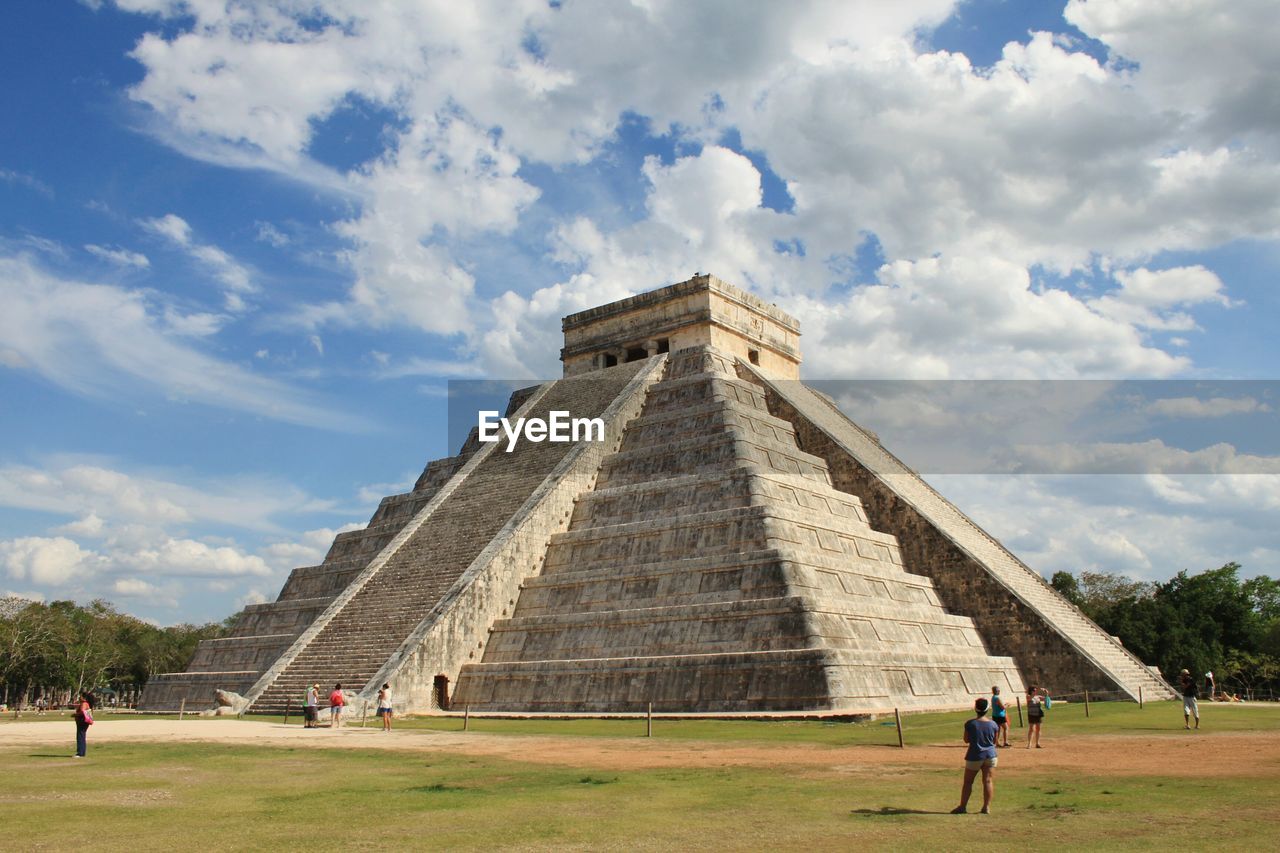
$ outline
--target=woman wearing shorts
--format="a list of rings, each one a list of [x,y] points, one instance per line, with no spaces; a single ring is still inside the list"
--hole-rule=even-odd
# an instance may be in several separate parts
[[[1036,686],[1032,684],[1027,693],[1027,705],[1028,735],[1027,748],[1031,749],[1034,742],[1035,748],[1041,748],[1040,740],[1041,728],[1045,710],[1044,703],[1044,693]]]
[[[983,799],[982,814],[989,814],[994,794],[994,770],[997,764],[996,745],[999,729],[995,722],[986,718],[989,706],[988,699],[980,698],[974,704],[975,718],[965,722],[963,739],[968,746],[965,757],[965,767],[960,804],[952,810],[951,814],[965,814],[975,779],[980,772],[983,780]]]
[[[383,684],[377,698],[378,704],[377,713],[382,720],[384,731],[391,731],[392,707],[391,693],[388,683]]]

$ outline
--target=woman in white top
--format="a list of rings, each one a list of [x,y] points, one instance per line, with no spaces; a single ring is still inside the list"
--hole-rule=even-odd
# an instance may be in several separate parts
[[[391,731],[392,707],[392,702],[389,684],[384,683],[377,696],[378,704],[377,714],[382,718],[384,731]]]

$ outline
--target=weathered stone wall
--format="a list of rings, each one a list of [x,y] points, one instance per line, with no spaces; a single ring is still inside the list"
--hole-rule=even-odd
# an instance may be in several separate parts
[[[139,709],[149,711],[166,711],[175,712],[184,707],[189,712],[216,707],[215,693],[218,689],[239,693],[250,688],[259,675],[259,670],[243,671],[187,672],[158,674],[150,678],[145,687],[144,700],[139,702]]]

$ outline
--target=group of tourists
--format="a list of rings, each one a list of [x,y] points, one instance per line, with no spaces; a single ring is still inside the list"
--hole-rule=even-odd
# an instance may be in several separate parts
[[[315,683],[306,690],[303,703],[304,721],[304,728],[319,728],[320,695],[321,691],[319,683]],[[342,715],[347,702],[341,683],[336,683],[328,696],[330,719],[329,728],[338,730],[342,725]],[[392,727],[392,698],[389,683],[384,683],[379,691],[377,698],[377,715],[381,718],[383,731],[390,731]]]
[[[965,722],[963,740],[968,746],[965,757],[965,767],[960,804],[952,810],[951,814],[965,814],[977,775],[982,775],[983,797],[982,814],[989,814],[994,796],[994,771],[998,763],[997,749],[1010,747],[1008,710],[997,686],[993,686],[991,699],[979,698],[974,703],[975,717]],[[1052,701],[1048,691],[1033,684],[1026,693],[1028,735],[1026,748],[1042,748],[1040,741],[1041,730],[1046,711],[1051,707]]]

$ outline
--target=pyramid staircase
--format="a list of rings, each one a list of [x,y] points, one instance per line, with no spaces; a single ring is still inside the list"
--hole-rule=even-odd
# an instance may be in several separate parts
[[[871,529],[857,497],[832,489],[824,460],[798,450],[791,424],[769,414],[762,389],[737,377],[732,357],[705,346],[673,354],[662,380],[650,387],[641,416],[630,423],[618,452],[606,457],[594,489],[579,498],[567,531],[553,536],[541,575],[525,581],[510,617],[494,623],[482,661],[462,667],[454,700],[475,710],[608,711],[653,709],[669,711],[762,711],[945,707],[967,702],[996,684],[1013,691],[1023,687],[1013,660],[989,655],[971,620],[944,612],[928,578],[905,572],[895,538]]]

